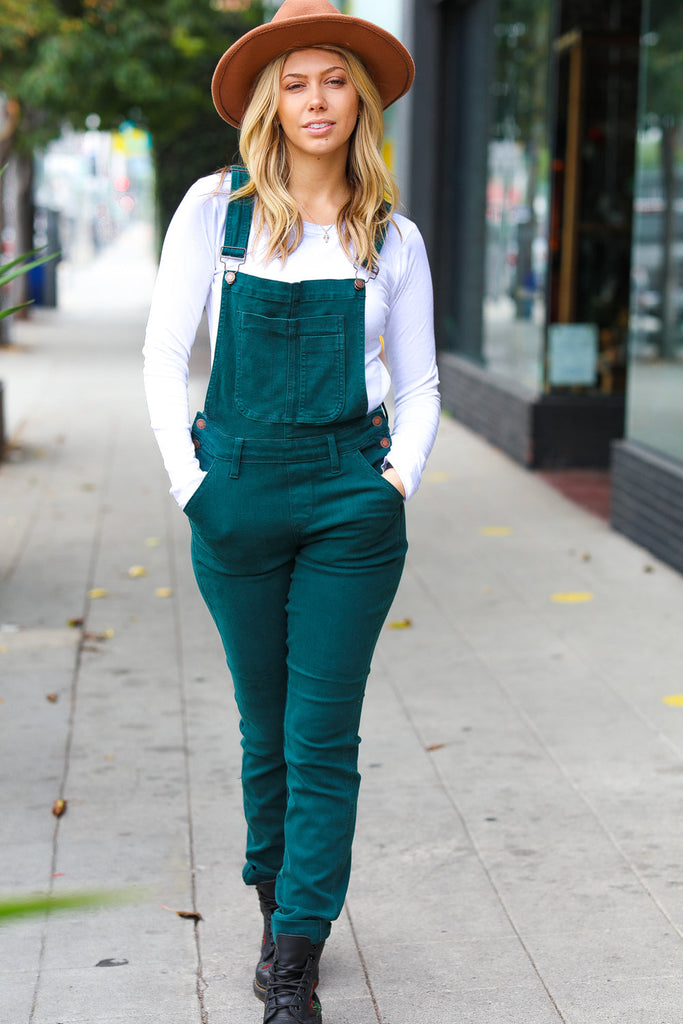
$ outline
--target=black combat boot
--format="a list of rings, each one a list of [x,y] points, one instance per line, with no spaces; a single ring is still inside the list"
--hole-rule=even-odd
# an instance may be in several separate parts
[[[277,908],[277,903],[275,897],[275,880],[260,883],[256,885],[257,892],[264,925],[260,958],[256,968],[253,986],[255,994],[261,1001],[265,1001],[268,976],[275,952],[275,944],[272,933],[271,920],[272,914]]]
[[[280,934],[277,938],[275,956],[269,973],[264,1016],[264,1024],[322,1024],[321,1005],[316,993],[320,957],[324,946],[324,941],[314,946],[306,936]]]

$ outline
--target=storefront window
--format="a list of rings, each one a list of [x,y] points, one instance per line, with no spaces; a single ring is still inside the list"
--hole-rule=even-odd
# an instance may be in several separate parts
[[[683,461],[683,66],[679,57],[683,43],[683,10],[679,0],[650,0],[644,4],[644,26],[641,56],[641,84],[634,214],[627,406],[627,437]]]
[[[541,388],[545,321],[545,288],[548,257],[548,227],[550,164],[548,151],[550,0],[500,0],[496,24],[491,131],[488,154],[486,267],[484,317],[484,359],[488,369],[537,390]]]

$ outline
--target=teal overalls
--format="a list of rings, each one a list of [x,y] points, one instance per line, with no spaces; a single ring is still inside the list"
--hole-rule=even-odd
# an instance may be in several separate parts
[[[359,780],[357,768],[359,718],[373,651],[399,582],[407,549],[403,497],[379,473],[392,441],[383,409],[369,413],[365,381],[365,291],[360,272],[348,279],[287,283],[241,274],[235,261],[245,258],[254,203],[248,200],[229,203],[223,257],[234,269],[225,274],[216,347],[204,411],[196,416],[192,433],[200,465],[208,474],[185,508],[192,527],[192,560],[199,587],[221,635],[241,717],[243,798],[247,825],[245,880],[248,885],[277,878],[273,933],[307,935],[314,944],[326,938],[342,908],[348,883]],[[233,189],[246,181],[243,170],[233,169]]]

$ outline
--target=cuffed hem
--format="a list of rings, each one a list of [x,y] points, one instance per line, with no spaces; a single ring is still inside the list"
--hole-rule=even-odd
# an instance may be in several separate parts
[[[331,930],[331,922],[315,919],[292,920],[288,919],[283,920],[276,910],[271,919],[271,925],[274,938],[281,934],[303,936],[308,937],[313,945],[318,945],[329,937]]]

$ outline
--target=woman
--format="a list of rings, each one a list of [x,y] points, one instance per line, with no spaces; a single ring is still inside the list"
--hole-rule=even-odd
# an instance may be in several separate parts
[[[171,492],[190,519],[195,577],[223,640],[241,718],[247,849],[243,879],[257,889],[264,920],[263,947],[253,984],[270,1024],[321,1022],[317,965],[332,922],[341,912],[348,882],[359,778],[357,764],[359,717],[373,649],[399,583],[406,551],[404,500],[415,492],[436,433],[439,411],[429,270],[422,240],[412,222],[394,212],[398,195],[381,157],[382,110],[411,87],[413,60],[396,38],[368,22],[342,15],[326,0],[286,0],[271,22],[243,36],[222,56],[213,79],[213,98],[221,117],[241,129],[240,151],[244,165],[196,182],[180,205],[165,241],[145,342],[145,378],[152,423],[171,481]],[[190,426],[187,393],[188,356],[205,306],[212,333],[212,369],[204,409]],[[396,407],[393,435],[383,405],[391,383]]]

